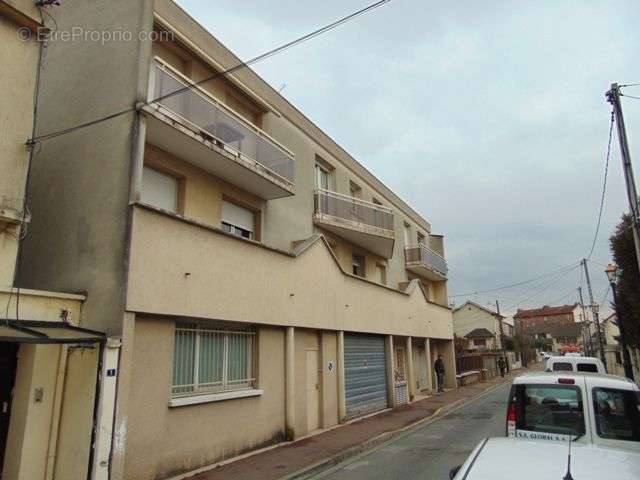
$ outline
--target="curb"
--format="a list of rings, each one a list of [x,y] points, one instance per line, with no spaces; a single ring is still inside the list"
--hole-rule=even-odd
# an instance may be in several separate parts
[[[490,392],[507,383],[507,381],[503,381],[472,396],[460,399],[436,409],[432,414],[402,428],[401,429],[385,432],[358,445],[350,448],[336,455],[326,458],[292,473],[279,478],[279,480],[305,480],[321,472],[337,465],[349,459],[381,445],[411,432],[434,420],[441,415],[445,414],[467,402]]]

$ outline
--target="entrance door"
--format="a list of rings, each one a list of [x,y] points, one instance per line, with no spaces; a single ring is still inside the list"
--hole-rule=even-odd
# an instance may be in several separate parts
[[[307,426],[309,432],[316,430],[320,427],[319,422],[319,380],[319,354],[318,350],[307,350],[306,360],[307,372],[307,385],[306,389],[307,395]]]
[[[387,408],[387,389],[385,344],[384,337],[380,336],[357,334],[345,334],[344,339],[345,392],[346,400],[346,418],[353,418]]]
[[[4,457],[9,426],[11,403],[12,390],[14,385],[17,362],[17,353],[18,345],[14,343],[10,343],[0,342],[0,478],[1,474],[4,461]]]

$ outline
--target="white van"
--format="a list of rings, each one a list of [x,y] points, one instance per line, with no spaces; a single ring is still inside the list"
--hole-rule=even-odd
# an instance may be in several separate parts
[[[548,359],[546,365],[546,371],[549,372],[565,371],[570,372],[587,372],[605,374],[607,373],[604,365],[600,359],[594,357],[576,356],[553,356]]]

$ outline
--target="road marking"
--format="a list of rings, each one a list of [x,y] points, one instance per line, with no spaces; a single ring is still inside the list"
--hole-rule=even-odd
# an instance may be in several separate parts
[[[366,460],[362,460],[349,465],[344,467],[344,471],[349,471],[354,470],[360,467],[369,465],[371,463],[370,462]]]

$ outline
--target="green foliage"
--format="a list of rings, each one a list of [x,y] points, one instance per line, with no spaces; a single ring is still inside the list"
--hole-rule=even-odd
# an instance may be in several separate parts
[[[551,349],[552,345],[552,341],[549,339],[540,338],[536,338],[532,340],[531,339],[530,346],[531,348],[538,349],[545,351],[549,351]]]
[[[504,344],[505,350],[510,351],[517,351],[515,350],[516,346],[516,343],[514,339],[510,337],[504,337]]]
[[[618,279],[617,286],[618,300],[620,312],[618,316],[623,320],[625,329],[628,339],[628,343],[640,348],[640,273],[638,269],[630,217],[624,214],[614,233],[610,238],[610,245],[614,261],[618,267]]]

